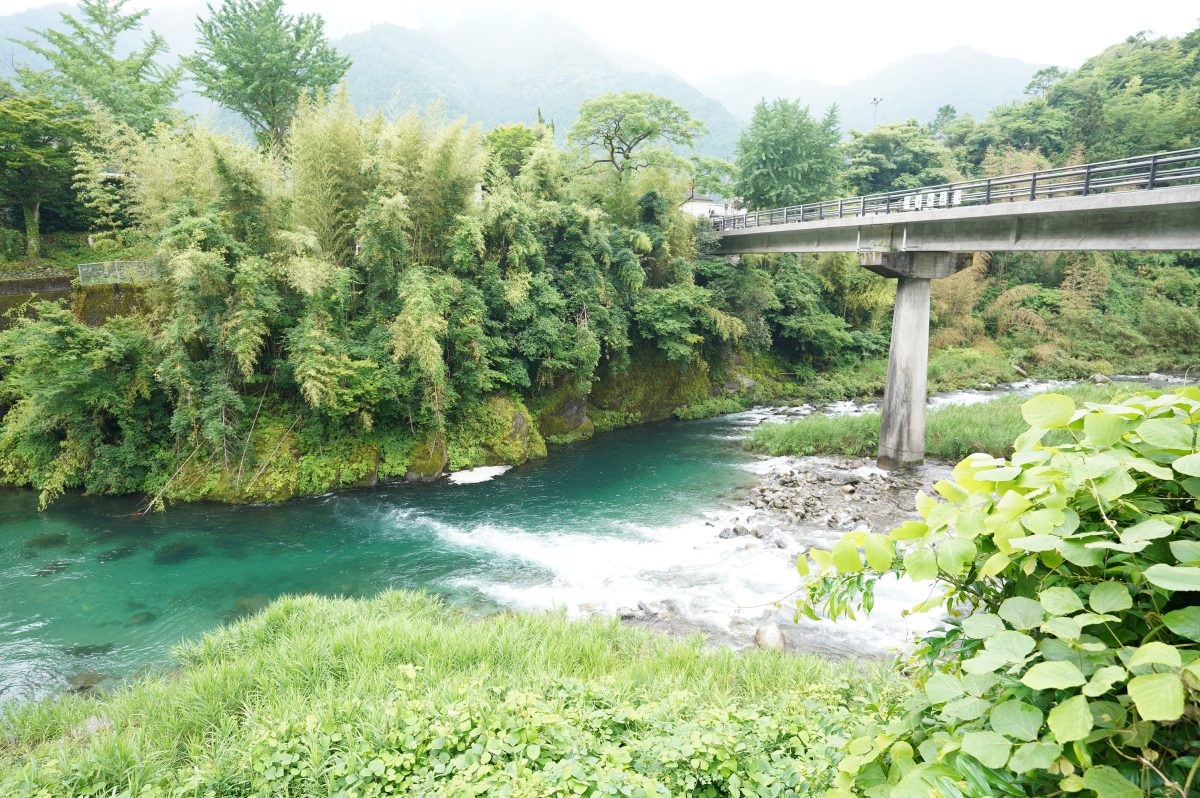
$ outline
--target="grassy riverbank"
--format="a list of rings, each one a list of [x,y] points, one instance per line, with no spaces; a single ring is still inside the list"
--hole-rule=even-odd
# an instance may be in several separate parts
[[[974,452],[982,452],[1004,457],[1011,453],[1014,440],[1029,427],[1021,416],[1021,406],[1028,398],[1009,394],[981,405],[945,406],[932,411],[927,415],[926,450],[929,458],[956,461]],[[880,422],[879,412],[856,416],[815,416],[782,424],[765,424],[756,428],[747,441],[748,449],[773,455],[798,456],[832,454],[851,456],[873,456],[878,449]],[[1115,383],[1104,385],[1081,384],[1062,390],[1077,402],[1109,402],[1143,389],[1141,385],[1129,383]]]
[[[573,622],[556,615],[499,614],[480,619],[459,613],[426,596],[395,591],[369,601],[307,597],[281,599],[259,615],[218,631],[178,651],[181,670],[162,678],[151,678],[97,700],[72,695],[19,708],[0,725],[0,793],[7,796],[130,795],[346,795],[411,794],[457,796],[509,794],[736,795],[740,789],[762,794],[818,794],[832,772],[839,737],[878,717],[878,707],[896,706],[904,693],[903,680],[882,668],[866,671],[825,660],[759,651],[705,651],[700,639],[675,640],[608,621]]]

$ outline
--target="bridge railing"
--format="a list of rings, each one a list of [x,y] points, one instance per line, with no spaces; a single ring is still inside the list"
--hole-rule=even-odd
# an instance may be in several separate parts
[[[1027,202],[1055,198],[1137,190],[1147,190],[1200,183],[1200,147],[1135,157],[895,191],[719,217],[713,220],[713,228],[719,232],[782,224],[860,217],[937,208],[984,205],[1008,202]]]
[[[136,261],[115,261],[84,263],[77,266],[80,287],[112,284],[139,284],[153,281],[158,275],[155,265],[152,261],[140,260]]]

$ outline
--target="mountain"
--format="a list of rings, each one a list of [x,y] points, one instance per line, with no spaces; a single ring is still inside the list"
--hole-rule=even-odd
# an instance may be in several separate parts
[[[487,128],[510,122],[533,123],[539,115],[555,124],[561,136],[574,121],[579,105],[586,99],[610,92],[629,90],[650,91],[673,99],[707,124],[711,133],[698,143],[699,150],[714,155],[730,156],[742,123],[719,102],[662,67],[631,54],[603,46],[580,29],[551,14],[495,10],[476,13],[443,30],[417,31],[385,23],[334,42],[353,62],[348,78],[352,98],[358,106],[402,110],[440,99],[448,115],[464,113]]]
[[[872,124],[872,97],[884,98],[878,107],[878,123],[885,123],[914,118],[923,121],[931,121],[939,107],[950,103],[959,111],[980,118],[995,106],[1019,99],[1033,74],[1043,66],[989,54],[972,48],[958,47],[941,53],[908,56],[867,77],[836,86],[806,79],[761,71],[724,75],[697,82],[699,88],[719,100],[742,120],[749,119],[755,104],[762,98],[800,98],[816,112],[823,112],[830,104],[838,103],[844,129],[869,129]]]
[[[733,156],[738,133],[760,98],[800,98],[819,113],[834,102],[840,106],[843,128],[869,129],[872,119],[871,97],[883,97],[878,109],[879,123],[913,118],[931,120],[940,106],[948,104],[979,117],[998,104],[1017,99],[1039,66],[962,47],[937,54],[909,56],[866,78],[838,86],[776,73],[756,71],[722,75],[693,84],[647,58],[603,45],[581,29],[550,13],[495,9],[473,13],[445,28],[416,30],[384,23],[333,41],[354,62],[346,80],[359,110],[381,109],[390,115],[439,102],[448,117],[463,115],[487,128],[510,122],[532,123],[541,113],[564,137],[584,100],[604,93],[631,90],[653,92],[673,99],[707,124],[710,132],[696,147],[703,153],[724,157]],[[58,26],[60,12],[71,9],[68,4],[56,4],[0,17],[0,79],[11,76],[16,60],[40,66],[39,59],[8,40],[29,38],[28,29]],[[167,40],[171,60],[194,49],[196,16],[206,11],[204,1],[155,7],[142,28],[155,30]],[[221,128],[245,130],[239,119],[198,95],[186,81],[180,108]],[[131,46],[142,38],[140,31],[122,43]]]

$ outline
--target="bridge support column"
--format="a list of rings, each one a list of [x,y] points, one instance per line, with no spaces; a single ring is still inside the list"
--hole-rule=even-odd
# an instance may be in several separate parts
[[[953,274],[970,264],[970,255],[940,252],[869,252],[860,254],[860,265],[881,275],[898,279],[881,424],[878,463],[881,468],[892,469],[923,462],[925,453],[925,413],[927,397],[928,346],[931,286],[932,280]]]

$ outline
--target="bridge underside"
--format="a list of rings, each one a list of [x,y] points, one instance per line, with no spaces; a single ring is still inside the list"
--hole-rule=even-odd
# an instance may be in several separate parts
[[[1077,197],[892,213],[735,229],[722,232],[718,254],[874,252],[1077,251],[1112,250],[1125,251],[1159,251],[1200,249],[1200,185],[1145,191],[1135,190]]]

